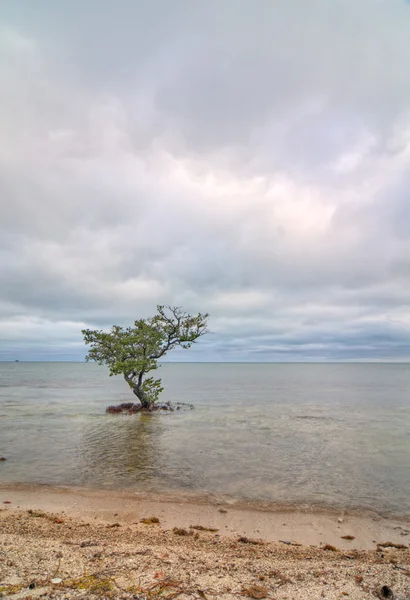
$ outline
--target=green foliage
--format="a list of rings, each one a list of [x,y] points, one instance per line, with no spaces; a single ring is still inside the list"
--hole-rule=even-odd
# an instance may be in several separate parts
[[[158,360],[171,350],[179,346],[187,350],[200,337],[207,333],[207,322],[209,315],[199,313],[195,316],[191,316],[178,307],[169,307],[158,305],[156,316],[146,319],[139,319],[134,322],[134,326],[125,328],[114,325],[109,332],[88,329],[82,330],[85,343],[90,346],[86,360],[91,360],[109,367],[110,375],[122,375],[144,408],[150,408],[155,404],[162,390],[161,379],[145,378],[146,374],[158,368]]]

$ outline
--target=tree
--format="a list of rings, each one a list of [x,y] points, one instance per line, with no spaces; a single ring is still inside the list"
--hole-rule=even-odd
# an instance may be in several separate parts
[[[110,372],[110,376],[122,374],[131,389],[140,402],[142,410],[153,410],[162,390],[161,380],[145,376],[158,368],[158,360],[165,356],[167,352],[179,346],[187,350],[200,337],[208,333],[207,322],[209,315],[199,313],[195,316],[191,316],[179,307],[173,307],[158,305],[156,315],[150,318],[136,320],[133,326],[125,328],[114,325],[108,333],[101,330],[83,329],[82,333],[86,344],[91,346],[85,359],[94,361],[101,365],[108,365]]]

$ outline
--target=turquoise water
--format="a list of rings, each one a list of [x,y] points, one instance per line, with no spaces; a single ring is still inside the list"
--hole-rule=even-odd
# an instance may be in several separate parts
[[[400,515],[410,515],[410,364],[164,364],[160,370],[165,389],[161,399],[194,403],[195,410],[161,415],[110,416],[105,414],[105,406],[134,399],[123,379],[109,378],[106,369],[93,364],[67,363],[0,363],[0,454],[9,460],[0,464],[0,481],[8,481],[156,491],[204,492],[250,500],[332,506],[370,508]]]

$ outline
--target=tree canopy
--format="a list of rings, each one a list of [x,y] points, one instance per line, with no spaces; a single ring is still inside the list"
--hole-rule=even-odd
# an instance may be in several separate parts
[[[110,376],[122,374],[127,383],[139,400],[143,409],[150,410],[154,407],[162,390],[161,380],[145,376],[158,368],[158,360],[165,356],[167,352],[179,346],[186,350],[202,336],[208,333],[207,322],[209,317],[208,313],[193,316],[183,311],[182,308],[158,305],[157,312],[153,317],[136,320],[132,326],[126,328],[116,325],[112,326],[109,332],[98,330],[86,329],[82,330],[85,342],[90,348],[86,357],[87,361],[94,361],[101,365],[108,365],[110,372]]]

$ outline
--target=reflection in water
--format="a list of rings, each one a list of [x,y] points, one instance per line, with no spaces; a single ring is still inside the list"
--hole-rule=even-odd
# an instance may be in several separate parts
[[[98,421],[98,425],[86,430],[77,449],[79,456],[79,463],[76,467],[83,473],[82,485],[91,482],[107,486],[121,485],[121,479],[126,480],[128,485],[140,482],[147,482],[158,476],[165,467],[161,446],[161,434],[164,426],[161,420],[150,415],[138,414],[140,415],[107,417]]]

